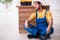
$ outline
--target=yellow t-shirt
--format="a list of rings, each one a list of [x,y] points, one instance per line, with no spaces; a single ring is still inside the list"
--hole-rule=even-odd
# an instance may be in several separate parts
[[[43,9],[43,11],[39,12],[38,13],[37,19],[38,18],[44,18],[45,12],[47,10]],[[47,11],[46,15],[46,19],[52,19],[52,15],[50,11]],[[35,19],[36,17],[36,12],[35,12],[31,14],[30,18]]]
[[[32,2],[32,0],[19,0],[22,2],[26,2],[24,1],[31,2]]]

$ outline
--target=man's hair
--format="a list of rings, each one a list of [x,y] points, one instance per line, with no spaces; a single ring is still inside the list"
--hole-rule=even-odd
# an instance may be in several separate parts
[[[38,1],[34,1],[36,2],[33,2],[33,4],[36,3],[41,4],[41,8],[42,7],[42,3]]]

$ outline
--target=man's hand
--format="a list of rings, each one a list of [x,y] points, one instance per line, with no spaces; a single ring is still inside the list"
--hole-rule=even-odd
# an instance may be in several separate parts
[[[51,28],[48,27],[47,29],[47,33],[49,33],[51,29]]]
[[[25,24],[25,28],[29,28],[28,24]]]
[[[28,28],[29,28],[29,24],[32,20],[33,19],[29,18],[25,21],[25,27]]]
[[[25,28],[29,28],[28,24],[28,20],[26,20],[25,23]]]

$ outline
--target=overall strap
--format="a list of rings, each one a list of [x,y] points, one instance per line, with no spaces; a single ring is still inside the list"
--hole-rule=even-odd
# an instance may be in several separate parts
[[[36,10],[36,20],[38,16],[37,11]],[[37,26],[37,23],[36,24]]]
[[[47,9],[44,14],[44,17],[46,17]],[[38,15],[37,12],[36,10],[36,12],[36,19]]]
[[[44,14],[44,17],[46,17],[47,9]]]
[[[36,12],[36,19],[37,17],[38,15],[36,10]]]

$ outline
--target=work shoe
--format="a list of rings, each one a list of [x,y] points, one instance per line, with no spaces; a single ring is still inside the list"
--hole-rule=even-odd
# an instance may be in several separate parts
[[[40,40],[46,40],[46,37],[44,36],[40,36]]]
[[[31,35],[33,34],[28,34],[28,36],[26,36],[30,39],[31,38],[39,38],[39,36]]]

